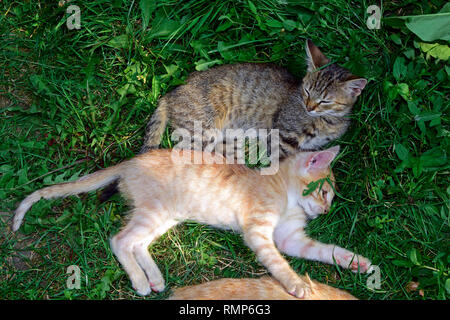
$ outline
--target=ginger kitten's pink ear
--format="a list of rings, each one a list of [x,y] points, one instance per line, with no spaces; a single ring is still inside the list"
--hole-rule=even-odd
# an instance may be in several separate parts
[[[305,164],[307,170],[323,169],[329,167],[331,163],[335,158],[339,152],[340,147],[339,146],[335,146],[328,149],[322,151],[314,152],[307,160]]]
[[[312,41],[308,39],[306,42],[306,50],[307,58],[308,72],[312,72],[322,67],[330,62],[330,61],[319,49]]]
[[[352,97],[356,97],[360,95],[362,90],[364,89],[367,83],[367,79],[361,78],[357,78],[355,79],[351,79],[346,81],[345,84],[345,88],[348,94],[352,96]]]

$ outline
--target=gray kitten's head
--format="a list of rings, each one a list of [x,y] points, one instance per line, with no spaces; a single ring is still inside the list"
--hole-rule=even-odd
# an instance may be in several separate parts
[[[313,116],[320,116],[324,115],[341,116],[348,114],[367,83],[366,79],[354,75],[346,69],[330,61],[311,40],[307,40],[306,44],[307,62],[308,66],[307,73],[303,79],[302,88],[302,96],[307,113]]]

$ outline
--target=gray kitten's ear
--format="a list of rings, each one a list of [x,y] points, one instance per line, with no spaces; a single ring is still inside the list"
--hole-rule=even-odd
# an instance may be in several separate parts
[[[308,72],[312,72],[322,67],[330,62],[330,61],[319,49],[309,38],[306,42],[306,47],[305,45],[307,57]]]
[[[350,79],[345,82],[345,88],[348,94],[352,96],[352,97],[356,97],[360,95],[362,90],[364,89],[367,83],[367,79],[363,78],[356,77],[355,79]]]

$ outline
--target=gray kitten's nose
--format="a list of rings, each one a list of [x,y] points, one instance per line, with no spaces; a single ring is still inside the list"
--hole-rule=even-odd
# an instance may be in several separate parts
[[[316,109],[318,105],[315,101],[311,100],[308,98],[306,102],[306,108],[308,112],[312,111]]]

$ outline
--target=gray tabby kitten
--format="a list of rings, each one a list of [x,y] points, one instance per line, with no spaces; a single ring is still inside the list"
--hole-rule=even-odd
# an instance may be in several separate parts
[[[280,136],[280,156],[284,157],[300,150],[316,150],[344,134],[350,123],[349,115],[354,104],[368,81],[355,75],[344,68],[330,62],[311,41],[307,39],[306,46],[308,71],[302,81],[293,77],[286,69],[269,64],[246,63],[220,66],[205,71],[192,73],[183,85],[176,88],[161,98],[158,107],[147,125],[145,139],[141,153],[159,146],[161,138],[168,122],[173,129],[183,128],[189,130],[193,137],[194,121],[200,121],[203,130],[216,129],[224,133],[226,129],[278,129]]]

